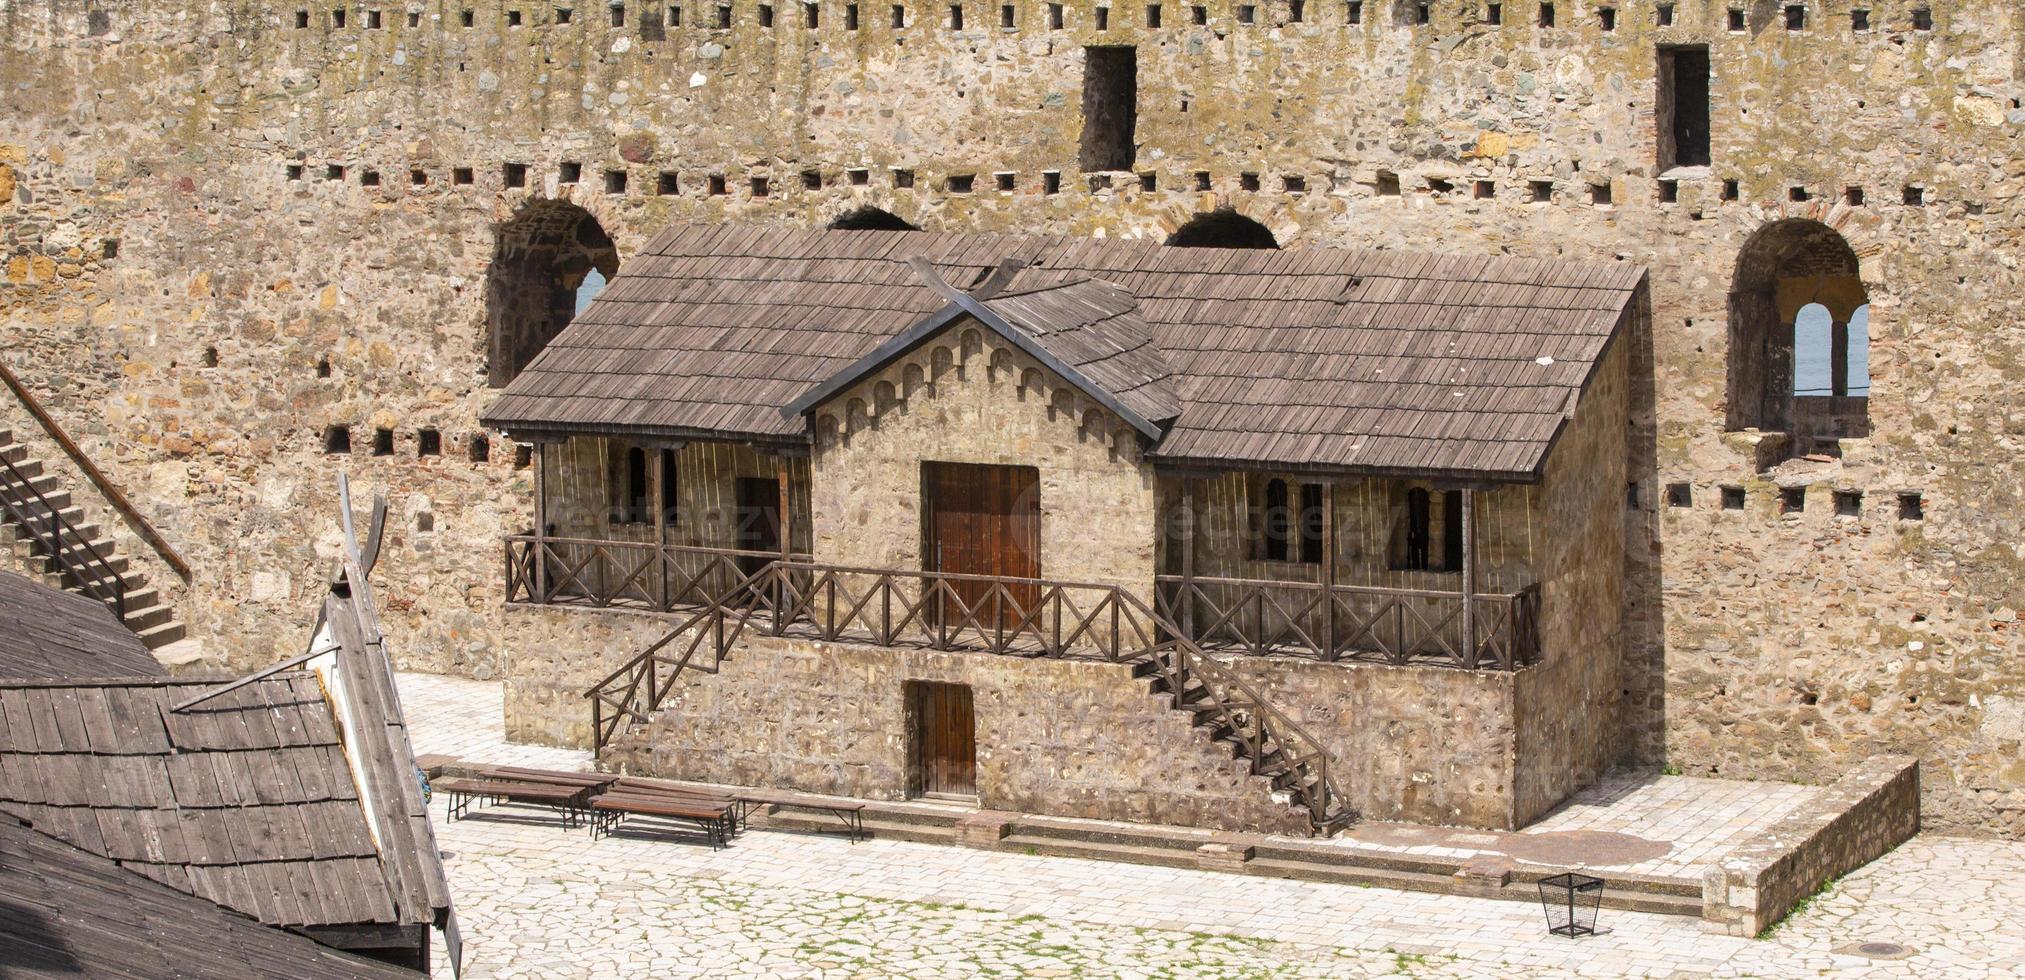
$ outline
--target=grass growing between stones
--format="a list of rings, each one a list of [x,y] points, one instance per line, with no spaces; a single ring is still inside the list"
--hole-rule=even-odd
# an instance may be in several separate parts
[[[1777,921],[1767,926],[1754,937],[1759,940],[1766,940],[1771,938],[1787,923],[1803,914],[1819,899],[1825,896],[1835,888],[1840,881],[1840,875],[1825,880],[1815,891],[1800,899]]]

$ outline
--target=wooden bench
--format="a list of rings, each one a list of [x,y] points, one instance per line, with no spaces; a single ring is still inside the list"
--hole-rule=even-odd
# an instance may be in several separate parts
[[[743,824],[753,811],[765,807],[785,808],[826,812],[836,817],[843,823],[846,834],[853,843],[866,838],[863,820],[864,803],[848,799],[817,796],[789,791],[754,789],[741,791],[732,798],[737,808],[737,820]]]
[[[450,793],[449,816],[454,820],[466,816],[475,801],[509,802],[550,807],[562,815],[566,827],[574,827],[584,810],[583,789],[546,783],[513,780],[453,777],[434,781],[432,788]]]
[[[609,835],[626,816],[658,817],[693,822],[715,846],[724,846],[737,829],[737,820],[731,800],[702,793],[629,785],[631,781],[623,780],[590,800],[593,836]]]

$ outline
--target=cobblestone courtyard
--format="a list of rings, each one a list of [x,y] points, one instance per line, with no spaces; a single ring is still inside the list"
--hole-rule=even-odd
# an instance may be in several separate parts
[[[856,844],[834,837],[754,831],[722,851],[670,838],[621,834],[597,841],[534,812],[492,810],[475,819],[445,823],[439,799],[436,816],[466,941],[466,973],[473,977],[685,976],[902,977],[1043,976],[1142,977],[1603,977],[2009,977],[2025,971],[2025,926],[2013,913],[2025,899],[2025,844],[1924,835],[1842,881],[1762,941],[1709,935],[1693,919],[1604,910],[1605,935],[1579,942],[1545,937],[1537,905],[878,840]],[[584,754],[499,744],[497,686],[404,674],[401,682],[420,751],[543,765],[582,765]],[[1911,955],[1878,958],[1856,951],[1864,943],[1902,943]]]

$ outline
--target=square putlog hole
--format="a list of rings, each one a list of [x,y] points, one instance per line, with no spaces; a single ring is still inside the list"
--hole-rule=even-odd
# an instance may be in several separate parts
[[[1780,490],[1780,513],[1785,514],[1795,514],[1804,512],[1806,504],[1806,487],[1787,487]]]
[[[1739,511],[1744,510],[1746,503],[1746,490],[1740,486],[1723,486],[1721,490],[1721,502],[1723,510]]]

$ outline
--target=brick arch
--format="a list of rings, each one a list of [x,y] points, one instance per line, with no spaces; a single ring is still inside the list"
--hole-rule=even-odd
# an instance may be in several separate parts
[[[496,228],[493,257],[488,267],[485,292],[488,383],[497,388],[510,382],[567,325],[574,314],[576,289],[593,268],[610,281],[619,270],[619,252],[605,221],[590,209],[564,199],[530,198],[520,203]]]

